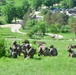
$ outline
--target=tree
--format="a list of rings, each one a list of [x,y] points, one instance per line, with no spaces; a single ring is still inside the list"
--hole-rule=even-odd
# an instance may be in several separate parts
[[[26,24],[26,29],[27,33],[31,38],[33,35],[37,35],[37,34],[41,36],[41,35],[45,35],[46,29],[46,25],[44,21],[31,20],[28,20]]]
[[[48,25],[57,23],[62,26],[63,25],[64,25],[68,24],[68,20],[69,16],[65,14],[67,13],[61,13],[58,11],[54,13],[48,12],[49,13],[45,14],[44,19],[47,23]]]
[[[6,18],[6,22],[11,23],[13,19],[14,18],[15,18],[15,22],[16,22],[16,18],[24,19],[23,18],[24,14],[28,11],[29,7],[29,5],[27,1],[25,0],[23,0],[23,1],[21,6],[15,6],[15,2],[13,0],[12,2],[14,3],[11,3],[11,2],[4,7],[3,11]]]
[[[26,13],[27,11],[28,13],[29,6],[30,6],[27,0],[23,0],[21,4],[21,6],[17,6],[16,9],[16,17],[22,19],[23,19],[23,17]]]
[[[36,27],[38,31],[37,32],[38,34],[45,35],[46,29],[46,23],[43,21],[39,21],[36,23]]]
[[[5,5],[6,4],[6,0],[0,0],[0,4]]]
[[[61,6],[64,8],[74,8],[72,7],[76,6],[76,2],[75,4],[76,0],[64,0],[62,1],[61,2]]]
[[[24,12],[22,13],[23,15],[24,17],[24,15],[28,10],[30,5],[29,4],[27,0],[23,0],[22,3],[21,8],[23,9],[20,11]]]
[[[67,15],[66,15],[65,11],[64,13],[59,13],[57,16],[57,22],[61,25],[67,25],[68,23],[69,16]]]
[[[44,0],[43,3],[44,5],[48,7],[53,6],[53,2],[55,1],[51,0]]]
[[[29,10],[24,14],[22,26],[23,30],[25,27],[27,22],[30,18],[30,13],[32,12],[31,9],[27,9]]]
[[[44,21],[46,21],[47,25],[50,25],[51,21],[51,17],[52,13],[49,11],[44,15]]]
[[[53,24],[50,26],[50,31],[53,33],[59,33],[60,31],[59,24],[57,23]]]
[[[16,14],[16,10],[15,6],[11,4],[8,4],[4,7],[3,12],[6,18],[6,22],[11,23]]]
[[[38,10],[39,6],[40,8],[42,4],[42,0],[31,0],[33,1],[32,4],[33,8],[36,10]]]
[[[66,8],[64,9],[69,8],[66,1],[61,1],[60,3],[62,8]]]
[[[35,29],[35,26],[37,22],[36,20],[30,20],[30,19],[26,22],[25,28],[26,28],[27,34],[31,38],[36,33],[37,30]],[[36,30],[36,31],[35,30]]]
[[[69,24],[71,27],[71,31],[74,32],[76,38],[76,18],[72,17],[70,17],[69,20]]]

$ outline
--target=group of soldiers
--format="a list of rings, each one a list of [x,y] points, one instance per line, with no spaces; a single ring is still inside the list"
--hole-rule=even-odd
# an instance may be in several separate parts
[[[46,48],[45,43],[41,42],[37,42],[39,43],[38,47],[38,51],[30,45],[29,41],[25,40],[22,42],[22,45],[17,44],[17,42],[15,40],[10,48],[10,57],[16,58],[22,54],[23,54],[24,58],[28,58],[26,57],[31,58],[33,58],[36,53],[38,52],[38,56],[40,57],[41,55],[48,56],[57,56],[58,54],[58,52],[56,48],[53,47],[55,46],[51,45],[49,49],[47,46]]]
[[[42,55],[47,56],[57,56],[58,55],[58,51],[57,50],[54,46],[55,45],[50,45],[50,47],[49,48],[44,45],[45,44],[40,44],[39,47],[38,51],[39,49],[38,54],[38,56]]]
[[[36,54],[36,49],[32,47],[31,46],[29,43],[30,42],[26,40],[22,42],[22,45],[17,44],[17,42],[15,40],[10,48],[10,56],[14,58],[16,58],[21,55],[21,52],[24,56],[24,58],[29,57],[29,58],[33,58],[34,54]]]
[[[30,44],[29,41],[25,40],[22,42],[22,45],[17,44],[17,43],[15,40],[10,48],[10,56],[14,58],[16,58],[22,54],[23,54],[24,58],[28,58],[26,57],[31,58],[33,58],[36,53],[38,53],[38,55],[39,57],[43,55],[44,56],[57,56],[58,55],[58,51],[57,50],[54,46],[55,45],[50,45],[50,47],[49,48],[45,46],[45,43],[43,42],[37,42],[38,46],[38,51],[37,49],[36,51],[37,48],[33,48]],[[69,55],[69,57],[76,57],[76,51],[73,49],[76,48],[76,45],[69,45],[67,51],[68,49]]]

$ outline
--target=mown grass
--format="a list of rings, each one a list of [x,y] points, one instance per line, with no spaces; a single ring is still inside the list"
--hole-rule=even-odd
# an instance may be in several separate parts
[[[11,29],[9,28],[0,28],[0,35],[2,35],[2,37],[7,38],[19,38],[23,39],[26,38],[26,35],[20,34],[16,32],[16,33],[11,32]]]
[[[75,75],[76,67],[76,63],[75,65],[76,59],[74,58],[70,58],[68,57],[67,46],[70,44],[74,44],[76,43],[75,41],[61,40],[55,40],[43,39],[41,41],[47,42],[46,43],[46,44],[48,47],[52,44],[57,48],[58,52],[58,56],[54,57],[48,57],[50,56],[46,57],[43,56],[42,55],[40,59],[37,54],[34,56],[34,59],[25,59],[24,60],[23,55],[19,57],[16,59],[6,57],[0,58],[0,75],[9,75],[7,74],[16,75]],[[12,41],[10,40],[8,40],[7,45],[8,48],[12,43]],[[35,39],[31,40],[30,41],[30,42],[34,40]]]
[[[66,40],[74,36],[72,35],[74,34],[70,33],[68,34],[62,34],[66,39],[67,37],[67,39],[59,40],[55,40],[47,36],[46,36],[43,38],[39,40],[37,39],[29,39],[28,37],[28,39],[31,43],[36,40],[38,41],[42,41],[46,42],[46,46],[48,46],[48,47],[52,44],[57,48],[58,52],[58,56],[54,57],[49,57],[51,56],[43,57],[45,56],[38,57],[38,56],[36,53],[33,59],[24,59],[23,56],[24,55],[22,55],[16,59],[11,58],[7,57],[4,57],[0,58],[0,75],[75,75],[76,73],[75,74],[76,68],[76,63],[75,65],[76,59],[76,58],[70,58],[68,57],[67,46],[70,44],[76,44],[76,41],[74,41]],[[3,29],[2,27],[2,31],[0,28],[0,33],[3,32],[1,33],[11,34],[11,35],[15,34],[17,35],[15,35],[16,39],[10,38],[11,39],[7,39],[5,40],[6,46],[6,50],[9,50],[9,47],[13,44],[11,43],[15,40],[18,40],[16,41],[20,44],[22,44],[22,40],[19,40],[19,38],[24,37],[20,36],[23,34],[19,34],[18,33],[16,34],[17,33],[12,33],[9,28],[5,28]],[[35,44],[34,44],[37,50],[38,50],[38,46]],[[6,38],[7,36],[8,35],[3,36]],[[17,34],[19,35],[18,37]]]

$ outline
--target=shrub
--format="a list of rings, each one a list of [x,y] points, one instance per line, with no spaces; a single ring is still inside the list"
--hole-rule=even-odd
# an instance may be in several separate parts
[[[70,26],[68,25],[64,26],[62,26],[61,31],[63,33],[71,32],[70,31]]]
[[[44,15],[50,10],[47,9],[43,9],[45,10],[42,10],[41,14]]]
[[[1,38],[0,39],[0,57],[5,56],[5,52],[6,54],[5,49],[5,40]]]
[[[3,21],[0,20],[0,25],[3,25]]]

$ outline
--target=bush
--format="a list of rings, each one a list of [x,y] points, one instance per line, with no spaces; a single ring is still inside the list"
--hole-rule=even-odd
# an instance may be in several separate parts
[[[5,56],[6,51],[5,50],[5,40],[1,38],[0,39],[0,57]]]
[[[43,9],[45,10],[42,10],[41,14],[44,15],[48,12],[50,11],[47,9]]]
[[[64,26],[62,26],[61,31],[63,33],[71,32],[70,31],[70,26],[68,25]]]
[[[3,25],[3,21],[0,20],[0,25]]]

